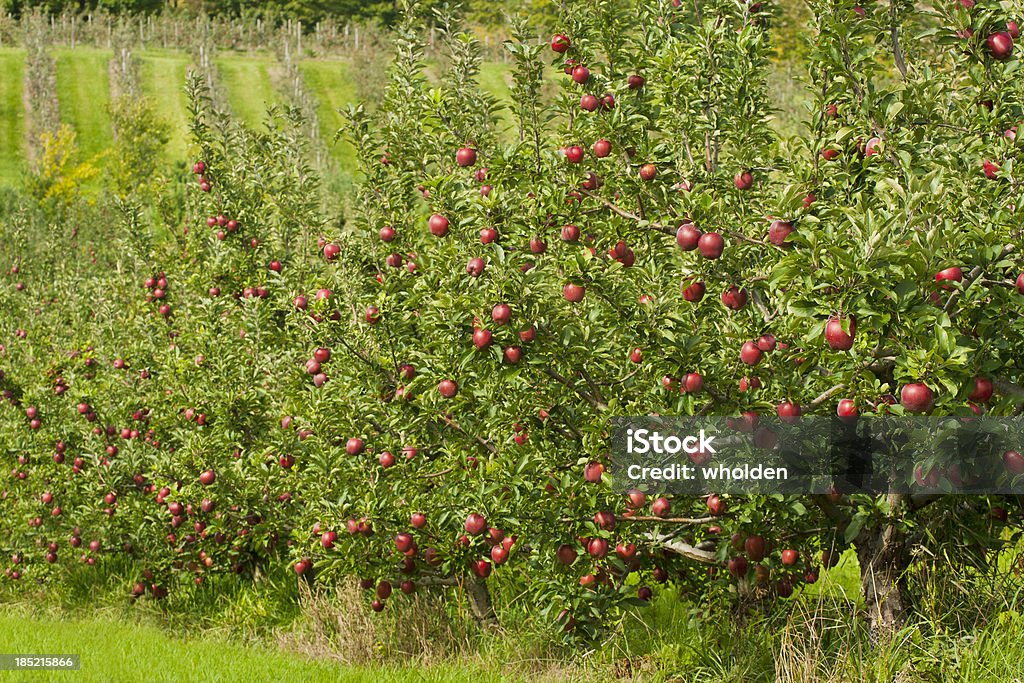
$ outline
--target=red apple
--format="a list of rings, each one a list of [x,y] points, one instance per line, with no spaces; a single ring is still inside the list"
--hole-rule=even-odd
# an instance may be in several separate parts
[[[671,505],[669,500],[664,497],[657,497],[652,504],[652,514],[657,517],[665,517],[671,512]]]
[[[794,230],[793,225],[788,221],[774,220],[769,227],[769,240],[773,245],[781,246],[785,244],[788,237]]]
[[[799,558],[797,551],[790,549],[782,550],[781,557],[782,565],[789,567],[794,566],[797,562]]]
[[[678,246],[685,251],[691,251],[698,248],[699,241],[703,233],[692,223],[687,222],[681,224],[678,228],[676,234],[676,241]]]
[[[654,164],[646,163],[640,167],[638,174],[641,180],[646,181],[653,180],[657,174],[657,168]]]
[[[590,79],[590,72],[588,68],[582,65],[577,65],[571,70],[571,79],[578,84],[584,84]]]
[[[595,157],[600,158],[604,158],[609,156],[611,152],[611,143],[605,139],[598,139],[593,146],[593,152]]]
[[[991,379],[979,376],[974,378],[974,388],[967,398],[970,400],[979,403],[984,403],[991,399],[993,392],[993,383]]]
[[[749,341],[744,343],[741,349],[740,358],[743,363],[752,366],[757,365],[762,359],[763,353],[754,342]]]
[[[1024,456],[1019,452],[1015,450],[1008,450],[1003,454],[1002,458],[1004,465],[1008,472],[1014,475],[1018,475],[1024,473]]]
[[[485,518],[481,515],[477,513],[472,513],[467,516],[464,526],[466,533],[472,536],[476,536],[482,534],[487,527]]]
[[[688,284],[684,280],[683,285],[683,294],[684,300],[694,303],[700,301],[703,297],[706,291],[704,283],[699,281]]]
[[[744,171],[737,173],[734,177],[734,184],[737,189],[742,190],[746,190],[751,188],[753,184],[753,175],[748,171]]]
[[[853,315],[848,318],[833,317],[828,320],[824,329],[824,335],[826,342],[832,350],[846,351],[852,349],[856,330],[856,321]],[[844,328],[848,328],[848,333]]]
[[[986,44],[992,56],[998,60],[1006,60],[1011,56],[1013,49],[1013,38],[1009,32],[1002,31],[990,35],[986,40]]]
[[[563,295],[566,300],[573,303],[577,303],[583,300],[585,293],[585,286],[569,283],[563,287]]]
[[[717,259],[722,255],[725,244],[724,240],[720,234],[713,232],[709,232],[699,236],[697,247],[701,255],[708,259]]]
[[[434,213],[429,219],[428,224],[430,232],[435,236],[440,237],[447,235],[450,223],[446,217],[440,214]]]
[[[735,285],[722,292],[721,297],[723,305],[732,310],[740,310],[745,306],[748,300],[748,295],[746,289],[739,289]]]
[[[438,383],[438,390],[442,397],[449,399],[453,398],[457,394],[458,388],[456,382],[450,379],[445,379]]]
[[[750,560],[756,562],[763,560],[766,554],[767,546],[765,539],[759,535],[751,535],[746,538],[744,542],[744,548]]]
[[[459,149],[456,154],[456,158],[457,164],[461,167],[466,167],[474,165],[477,160],[477,151],[467,146]]]
[[[571,43],[568,37],[560,33],[555,35],[551,38],[550,45],[552,50],[558,53],[564,53],[570,48]]]
[[[911,383],[904,386],[901,390],[900,397],[900,401],[904,408],[910,412],[919,413],[923,413],[928,411],[934,406],[934,397],[933,393],[929,387],[922,383]]]

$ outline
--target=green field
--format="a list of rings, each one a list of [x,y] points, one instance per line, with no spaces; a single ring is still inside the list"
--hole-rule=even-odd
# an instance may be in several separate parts
[[[272,57],[241,55],[226,55],[217,58],[216,65],[222,84],[226,91],[233,113],[245,124],[254,128],[262,128],[266,120],[266,111],[268,106],[281,103],[279,95],[274,89],[270,74],[270,69],[274,62]]]
[[[15,184],[19,180],[24,162],[26,148],[25,131],[25,120],[22,99],[25,52],[21,49],[3,48],[0,52],[0,70],[3,74],[0,84],[0,184]]]
[[[84,159],[88,159],[110,148],[112,141],[112,130],[109,106],[110,102],[109,63],[112,56],[110,51],[86,48],[77,48],[73,50],[64,49],[56,51],[57,91],[61,121],[72,126],[77,135],[77,143]]]
[[[348,667],[326,661],[319,662],[267,647],[246,646],[207,634],[197,638],[173,637],[163,630],[149,626],[95,617],[84,620],[59,620],[49,614],[32,616],[21,610],[8,611],[0,615],[0,654],[76,654],[80,656],[80,670],[61,672],[0,672],[0,681],[66,681],[105,683],[111,681],[148,683],[198,681],[213,683],[224,681],[274,682],[281,681],[374,683],[383,680],[397,682],[414,681],[485,683],[510,679],[469,665],[456,671],[418,667]]]
[[[154,50],[141,53],[139,57],[141,63],[140,74],[143,93],[154,101],[158,114],[170,127],[170,138],[166,150],[168,159],[184,159],[188,146],[188,104],[184,89],[186,81],[189,59],[185,54],[179,52]]]
[[[356,89],[349,63],[335,60],[308,60],[301,63],[300,68],[307,88],[319,104],[317,112],[321,137],[329,146],[331,157],[342,173],[350,175],[355,172],[356,167],[355,152],[351,144],[345,139],[339,139],[336,144],[332,144],[335,134],[344,127],[345,121],[339,110],[354,102]]]

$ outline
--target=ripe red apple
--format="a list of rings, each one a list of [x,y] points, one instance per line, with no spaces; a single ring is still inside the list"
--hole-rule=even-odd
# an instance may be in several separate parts
[[[396,535],[395,540],[395,544],[396,548],[399,552],[404,553],[411,549],[414,543],[412,535],[405,532],[403,532]]]
[[[568,283],[563,288],[563,295],[566,300],[573,303],[577,303],[583,300],[585,293],[585,287],[572,283]]]
[[[327,243],[323,248],[323,253],[325,258],[329,261],[333,261],[339,256],[341,251],[340,246],[334,243]]]
[[[744,343],[741,349],[740,358],[743,363],[752,366],[757,365],[762,359],[763,353],[754,342],[749,341]]]
[[[609,531],[615,530],[616,520],[614,513],[607,511],[598,511],[594,516],[594,521],[595,525],[604,530]]]
[[[592,112],[597,110],[600,105],[600,100],[595,96],[591,94],[584,94],[580,100],[580,107],[585,111]]]
[[[473,257],[468,263],[466,267],[466,271],[469,276],[477,278],[485,271],[486,263],[484,259],[480,257]]]
[[[841,399],[837,405],[837,416],[844,419],[845,422],[851,418],[856,418],[858,414],[858,410],[855,401],[851,399]]]
[[[479,350],[482,350],[490,346],[492,339],[492,333],[486,329],[476,328],[473,333],[472,338],[473,345]]]
[[[753,175],[748,171],[744,171],[737,173],[734,177],[734,184],[737,189],[742,190],[746,190],[751,188],[753,184]]]
[[[718,259],[722,254],[724,250],[725,242],[721,235],[715,232],[709,232],[699,236],[697,247],[700,253],[704,258],[711,259]]]
[[[657,167],[651,163],[646,163],[640,167],[638,174],[641,180],[646,181],[653,180],[657,174]]]
[[[206,470],[199,475],[199,481],[201,485],[207,486],[211,485],[216,481],[216,476],[213,470]],[[109,500],[107,504],[112,504]]]
[[[776,220],[771,223],[769,230],[769,240],[773,245],[782,246],[785,244],[788,237],[794,230],[793,226],[789,221]]]
[[[856,330],[856,321],[854,316],[850,316],[846,319],[834,316],[828,320],[824,329],[824,335],[826,342],[832,350],[849,351],[853,346]],[[844,328],[848,328],[848,333]]]
[[[580,230],[576,225],[568,224],[562,227],[560,234],[562,240],[568,242],[577,242],[580,236]]]
[[[483,516],[477,513],[472,513],[467,516],[464,526],[466,533],[472,536],[476,536],[482,534],[487,527],[486,520]]]
[[[503,358],[504,362],[514,365],[519,363],[522,358],[523,352],[522,348],[518,346],[510,346],[503,349]]]
[[[646,495],[641,491],[637,489],[630,489],[627,493],[627,506],[630,508],[635,510],[643,507],[646,500]]]
[[[571,43],[568,37],[560,33],[555,35],[551,38],[550,45],[552,50],[558,53],[564,53],[570,48]]]
[[[572,80],[578,84],[584,84],[590,79],[590,72],[588,68],[582,65],[577,65],[572,69],[571,76]]]
[[[962,282],[963,278],[963,271],[958,267],[950,267],[938,272],[935,276],[935,280],[938,282],[947,281],[958,282]],[[943,285],[942,289],[950,289],[949,285]]]
[[[974,378],[974,387],[967,399],[979,403],[984,403],[991,399],[993,392],[993,383],[991,379],[979,376]]]
[[[782,565],[789,567],[794,566],[797,562],[799,558],[799,555],[797,551],[790,549],[782,550],[781,557]]]
[[[450,222],[445,216],[434,213],[429,219],[428,224],[430,232],[435,236],[440,237],[447,235]]]
[[[922,383],[911,383],[904,386],[901,390],[900,397],[900,401],[904,408],[910,412],[919,413],[923,413],[929,411],[934,404],[934,397],[933,393],[929,387]]]
[[[752,535],[747,537],[744,542],[744,548],[750,560],[754,562],[759,562],[765,558],[767,547],[765,539],[759,535]]]
[[[413,513],[410,518],[410,522],[412,527],[418,530],[424,529],[427,523],[427,518],[425,514],[421,513]]]
[[[993,180],[997,179],[1001,166],[1001,165],[990,160],[983,160],[983,172],[987,179]]]
[[[749,567],[747,559],[741,555],[728,560],[727,565],[727,569],[732,576],[738,579],[745,577],[748,572]]]
[[[378,461],[380,465],[384,468],[389,468],[395,464],[395,459],[393,455],[388,451],[383,451],[378,457]]]
[[[583,162],[584,152],[581,146],[572,146],[565,148],[564,152],[567,160],[574,165]]]
[[[628,88],[632,90],[636,90],[642,87],[645,83],[645,78],[642,76],[637,74],[633,74],[627,77],[627,84]]]
[[[671,512],[671,505],[669,500],[664,497],[657,497],[652,504],[652,514],[657,517],[665,517]]]
[[[802,413],[802,409],[799,403],[788,401],[776,405],[776,414],[785,422],[790,423],[795,423],[797,419]]]
[[[346,441],[346,452],[350,455],[354,456],[363,452],[364,448],[364,444],[362,440],[353,436]]]
[[[691,251],[698,248],[699,241],[703,233],[692,223],[684,222],[678,228],[676,234],[676,241],[678,246],[685,251]]]
[[[476,150],[467,146],[459,149],[456,154],[456,158],[457,164],[461,167],[466,167],[474,165],[477,160],[477,154]]]
[[[512,312],[510,306],[504,303],[499,303],[492,308],[491,317],[494,323],[498,325],[505,325],[510,321]]]
[[[603,558],[607,555],[609,547],[608,541],[603,538],[592,538],[587,544],[587,550],[588,554],[597,559]]]
[[[375,324],[379,322],[379,309],[376,305],[371,305],[367,307],[364,318],[367,323],[371,324]]]
[[[593,146],[593,152],[595,157],[600,158],[604,158],[609,156],[611,151],[611,142],[605,139],[598,139]]]
[[[571,546],[567,544],[561,544],[556,551],[556,557],[559,562],[567,566],[572,564],[576,561],[578,554],[576,550]]]
[[[438,383],[438,390],[442,397],[449,399],[453,398],[457,394],[458,388],[456,382],[450,379],[445,379]]]
[[[1019,37],[1020,33],[1018,25],[1015,21],[1008,21],[1006,25],[1007,33],[1009,33],[1012,39],[1015,40]]]
[[[379,231],[379,238],[385,242],[389,242],[393,241],[396,236],[396,232],[393,226],[385,225]]]
[[[584,469],[584,479],[589,483],[598,483],[600,482],[605,469],[603,464],[596,462],[589,462]]]
[[[764,352],[769,352],[774,351],[777,346],[777,341],[773,334],[765,334],[758,338],[756,343],[759,349]]]
[[[1015,282],[1016,289],[1019,294],[1024,295],[1024,273],[1021,273],[1017,278]]]
[[[725,501],[721,499],[718,495],[712,494],[707,498],[706,505],[711,515],[716,516],[720,516],[724,514],[726,510],[726,506]]]
[[[1008,472],[1014,475],[1018,475],[1024,473],[1024,456],[1019,452],[1015,450],[1008,450],[1003,454],[1002,458],[1004,465]]]
[[[480,230],[480,242],[483,244],[489,244],[497,240],[498,236],[498,231],[492,227],[487,227]]]
[[[992,56],[998,60],[1006,60],[1011,56],[1013,49],[1013,38],[1010,33],[1004,31],[991,34],[986,40],[986,44]]]
[[[689,373],[684,375],[681,381],[681,391],[692,394],[699,393],[703,387],[703,379],[701,375],[697,373]]]
[[[706,291],[704,283],[699,281],[688,284],[684,280],[683,285],[683,294],[684,300],[694,303],[700,301],[703,297]]]

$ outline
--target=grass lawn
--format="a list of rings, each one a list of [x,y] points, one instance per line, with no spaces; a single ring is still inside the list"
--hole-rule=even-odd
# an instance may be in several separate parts
[[[112,141],[112,128],[110,114],[109,62],[112,56],[110,51],[86,48],[56,50],[57,90],[61,122],[72,126],[77,134],[77,143],[84,161],[110,148]]]
[[[0,51],[0,73],[4,74],[0,82],[0,185],[13,185],[20,184],[26,149],[24,112],[22,104],[25,53],[23,49],[3,48]]]
[[[275,63],[272,57],[233,55],[226,55],[216,58],[216,65],[222,84],[226,90],[232,111],[244,124],[257,129],[262,128],[266,120],[266,111],[269,105],[280,103],[280,99],[272,84],[269,68]]]
[[[184,90],[188,66],[190,61],[186,53],[174,51],[160,51],[155,50],[139,53],[141,65],[140,74],[143,93],[154,100],[159,115],[170,127],[170,139],[165,149],[169,160],[185,159],[189,141],[187,97]]]
[[[154,627],[100,618],[66,621],[49,616],[32,616],[24,610],[0,610],[0,650],[4,654],[78,654],[81,659],[80,671],[0,672],[0,681],[33,681],[120,682],[143,681],[147,683],[194,681],[213,683],[221,681],[244,681],[365,682],[369,683],[415,681],[464,682],[471,683],[507,680],[499,675],[472,668],[458,670],[381,667],[348,667],[328,662],[316,662],[280,651],[243,645],[207,635],[193,639],[173,637]]]
[[[335,134],[345,126],[345,119],[338,111],[355,101],[356,89],[350,63],[335,60],[306,60],[299,64],[306,86],[318,103],[318,116],[321,137],[329,145]],[[341,137],[336,144],[330,146],[330,153],[340,172],[350,176],[355,173],[357,166],[354,149],[347,139]]]

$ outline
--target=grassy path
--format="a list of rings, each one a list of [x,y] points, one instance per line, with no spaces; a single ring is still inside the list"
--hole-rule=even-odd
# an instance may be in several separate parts
[[[106,683],[110,681],[151,683],[193,681],[212,683],[232,681],[258,682],[299,681],[305,682],[374,683],[416,681],[484,683],[503,680],[499,674],[467,669],[455,670],[375,667],[371,668],[343,666],[327,662],[317,662],[276,650],[244,646],[207,635],[197,639],[179,639],[153,627],[100,619],[61,621],[49,616],[34,618],[20,612],[0,611],[0,650],[4,654],[78,654],[81,659],[81,670],[60,672],[48,671],[0,672],[0,681],[65,681]]]
[[[57,73],[57,89],[61,122],[72,126],[77,134],[77,142],[84,160],[88,159],[110,148],[112,141],[112,131],[110,114],[109,63],[111,56],[110,51],[87,48],[77,48],[73,50],[63,49],[56,51]]]
[[[355,100],[356,87],[351,72],[351,65],[345,62],[334,60],[306,60],[299,65],[307,88],[317,100],[321,136],[329,145],[337,131],[344,127],[345,121],[339,111]],[[348,175],[355,173],[357,166],[354,147],[343,137],[337,143],[329,147],[331,156],[341,173]]]
[[[21,49],[3,48],[0,52],[0,72],[3,76],[0,80],[0,185],[15,185],[20,183],[26,150],[25,121],[22,98],[23,92],[25,52]]]
[[[280,103],[278,95],[273,87],[268,68],[274,63],[272,58],[255,56],[227,55],[217,58],[216,65],[221,81],[227,92],[232,111],[247,125],[254,128],[262,128],[266,119],[266,110],[269,105]]]
[[[153,50],[139,53],[141,64],[140,72],[142,92],[153,100],[159,115],[170,127],[170,138],[166,148],[166,155],[170,161],[184,160],[187,154],[189,137],[188,124],[188,103],[184,90],[189,62],[188,56],[184,52]]]

